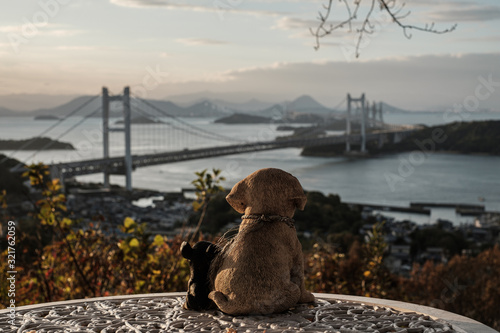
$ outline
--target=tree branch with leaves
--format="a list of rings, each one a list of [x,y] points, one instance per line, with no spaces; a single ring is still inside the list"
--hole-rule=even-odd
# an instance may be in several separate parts
[[[35,205],[37,212],[37,217],[41,224],[51,226],[58,236],[64,243],[72,261],[75,266],[77,274],[81,278],[89,293],[88,294],[94,296],[96,295],[95,288],[89,281],[86,274],[82,268],[71,243],[66,236],[73,222],[72,220],[63,215],[67,210],[65,203],[67,198],[61,191],[61,187],[59,179],[50,179],[50,173],[47,166],[42,163],[30,165],[22,177],[29,177],[31,186],[41,192],[42,199],[38,200]]]

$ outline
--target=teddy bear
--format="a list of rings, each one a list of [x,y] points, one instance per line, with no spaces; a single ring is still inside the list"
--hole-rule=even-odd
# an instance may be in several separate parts
[[[188,284],[188,289],[185,302],[182,308],[199,311],[215,308],[215,305],[212,300],[207,297],[211,288],[211,284],[209,281],[208,273],[212,261],[218,253],[218,249],[217,245],[207,241],[198,241],[192,248],[187,242],[183,242],[180,247],[181,255],[185,258],[189,260],[190,270],[190,278]]]
[[[314,296],[305,289],[303,255],[293,222],[293,216],[296,209],[303,210],[306,203],[306,196],[298,180],[288,172],[273,168],[266,168],[254,172],[236,184],[226,198],[227,202],[239,213],[244,214],[237,235],[222,248],[211,264],[210,275],[213,290],[208,295],[221,311],[230,315],[267,314],[283,312],[299,303],[315,302]]]

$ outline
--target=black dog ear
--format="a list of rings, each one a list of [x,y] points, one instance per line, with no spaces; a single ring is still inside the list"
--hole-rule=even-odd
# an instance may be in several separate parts
[[[190,244],[184,241],[181,245],[180,249],[181,253],[182,256],[187,259],[191,259],[192,258],[193,250],[190,245]]]
[[[212,259],[218,254],[219,250],[218,246],[214,244],[212,244],[208,246],[206,250],[207,257],[211,260]]]

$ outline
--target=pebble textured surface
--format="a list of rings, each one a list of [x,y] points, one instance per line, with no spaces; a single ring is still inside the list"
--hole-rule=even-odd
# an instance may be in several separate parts
[[[156,332],[204,332],[208,331],[219,332],[339,332],[343,333],[364,332],[382,333],[387,332],[427,333],[438,332],[457,332],[447,323],[434,320],[422,314],[401,312],[385,307],[380,307],[345,301],[318,299],[315,304],[302,304],[285,313],[265,316],[229,316],[217,311],[203,312],[187,311],[182,308],[184,297],[146,297],[126,299],[113,299],[102,301],[84,301],[67,305],[56,305],[24,310],[18,308],[15,327],[8,324],[7,312],[0,314],[0,332]]]

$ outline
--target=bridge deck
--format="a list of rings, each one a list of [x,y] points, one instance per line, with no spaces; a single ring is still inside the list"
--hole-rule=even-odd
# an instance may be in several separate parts
[[[349,136],[330,136],[306,139],[295,139],[267,141],[207,148],[192,149],[154,154],[136,155],[132,155],[132,164],[134,169],[141,167],[215,157],[229,155],[295,147],[300,147],[317,146],[346,143],[347,138],[351,144],[359,144],[361,141],[361,134],[352,134]],[[125,169],[125,161],[124,157],[114,157],[106,159],[97,159],[55,164],[51,165],[51,169],[54,177],[67,177],[107,172],[108,173],[123,174]],[[416,130],[414,129],[405,129],[397,131],[383,131],[366,134],[366,142],[375,141],[381,139],[388,141],[388,136],[397,134],[401,136],[405,136]]]

